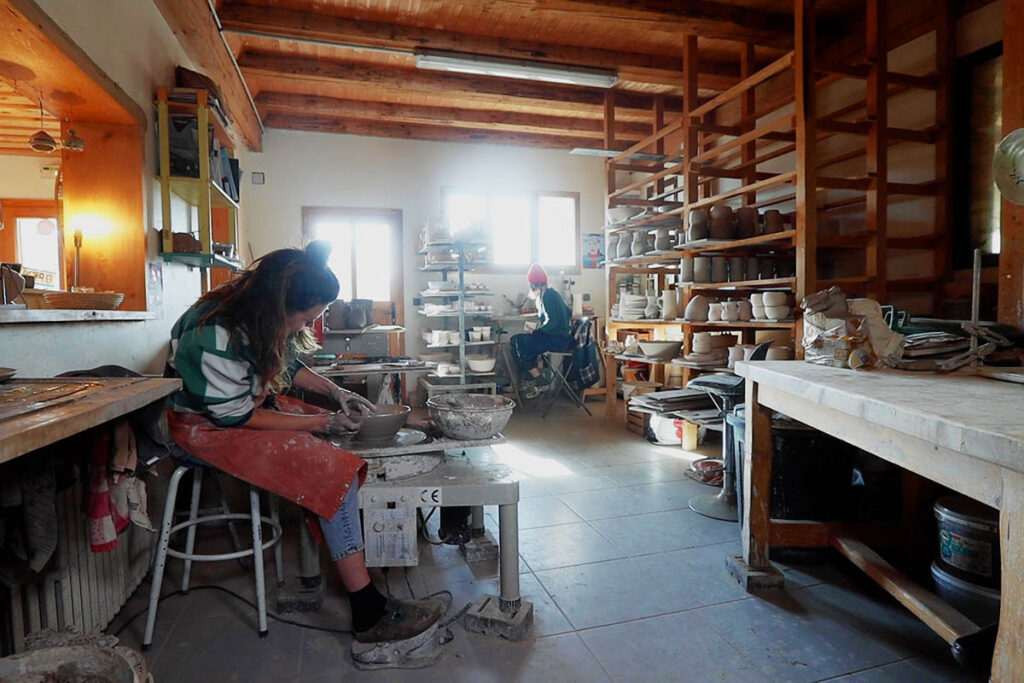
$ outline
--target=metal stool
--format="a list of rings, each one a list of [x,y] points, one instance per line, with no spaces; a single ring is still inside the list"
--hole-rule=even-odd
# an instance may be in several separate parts
[[[569,351],[563,352],[548,351],[541,354],[544,361],[551,369],[554,375],[553,382],[556,386],[551,390],[551,397],[542,414],[542,418],[546,418],[547,415],[560,393],[569,397],[572,402],[583,409],[588,415],[592,416],[582,397],[577,394],[568,383],[567,376],[571,373],[573,365],[572,357],[573,353]],[[568,368],[565,368],[565,363],[568,359]]]
[[[148,650],[152,642],[163,577],[167,556],[184,560],[181,591],[188,592],[192,562],[214,562],[252,557],[256,592],[259,638],[268,634],[265,589],[263,551],[274,546],[276,576],[279,587],[284,583],[281,544],[282,529],[280,524],[277,496],[269,493],[270,518],[261,516],[259,495],[260,489],[249,485],[250,513],[231,513],[221,490],[221,513],[199,515],[199,505],[204,471],[209,470],[215,477],[221,471],[193,458],[176,448],[175,459],[179,464],[170,478],[156,553],[142,650]],[[236,552],[213,554],[194,554],[196,525],[214,522],[227,522]],[[188,520],[174,525],[175,507],[178,489],[182,477],[190,470],[193,474],[192,491]],[[232,520],[248,520],[251,526],[252,547],[242,549]],[[185,552],[168,547],[171,535],[186,528],[187,532]],[[273,538],[263,542],[262,523],[270,525]]]
[[[722,456],[724,468],[722,486],[722,491],[718,494],[704,494],[695,496],[688,501],[690,509],[704,516],[725,521],[738,522],[739,518],[735,482],[736,466],[732,444],[727,437],[729,433],[726,417],[736,406],[742,402],[745,394],[745,378],[727,374],[712,374],[696,378],[687,384],[687,388],[700,390],[709,394],[719,409],[723,422]],[[768,341],[758,345],[751,354],[749,361],[764,360],[772,343]]]

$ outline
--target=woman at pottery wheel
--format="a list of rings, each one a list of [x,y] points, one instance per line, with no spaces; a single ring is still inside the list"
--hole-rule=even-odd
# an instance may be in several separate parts
[[[558,292],[548,286],[547,272],[538,264],[532,264],[526,274],[531,289],[530,296],[536,301],[540,324],[538,328],[531,333],[515,335],[510,339],[510,345],[521,375],[527,378],[521,382],[521,390],[527,398],[534,398],[551,385],[552,376],[549,369],[538,368],[538,358],[541,353],[552,351],[562,352],[568,348],[569,342],[571,312]]]
[[[183,389],[171,397],[168,421],[172,437],[189,455],[263,489],[289,499],[317,515],[332,558],[349,597],[356,641],[369,643],[401,641],[423,633],[439,619],[441,608],[435,601],[411,601],[386,599],[373,585],[365,564],[357,492],[367,473],[364,460],[318,436],[343,434],[358,430],[363,416],[374,408],[370,402],[311,371],[298,360],[298,353],[312,351],[316,345],[307,325],[338,297],[339,283],[326,264],[330,249],[326,242],[312,242],[306,250],[286,249],[267,254],[240,276],[202,296],[173,326],[165,375],[182,379]],[[290,386],[327,396],[340,407],[334,413],[279,394]]]

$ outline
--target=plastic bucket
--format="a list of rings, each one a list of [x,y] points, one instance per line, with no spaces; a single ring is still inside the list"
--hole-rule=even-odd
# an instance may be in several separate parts
[[[936,562],[944,573],[975,585],[998,590],[1001,584],[998,513],[993,509],[964,496],[945,496],[937,500],[934,506],[934,513],[938,523],[938,555]]]
[[[1000,603],[1000,592],[995,590],[982,587],[960,579],[944,571],[937,561],[931,564],[931,572],[935,585],[937,594],[963,614],[982,627],[998,622]]]

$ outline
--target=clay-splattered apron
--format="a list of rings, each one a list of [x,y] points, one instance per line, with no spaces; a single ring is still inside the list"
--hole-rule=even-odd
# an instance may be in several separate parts
[[[358,474],[360,486],[366,477],[366,463],[359,457],[307,432],[286,430],[267,430],[217,427],[204,416],[170,411],[168,415],[169,429],[175,442],[190,455],[253,485],[288,499],[326,519],[333,517]],[[282,412],[314,415],[329,412],[290,397],[276,396],[278,407]]]

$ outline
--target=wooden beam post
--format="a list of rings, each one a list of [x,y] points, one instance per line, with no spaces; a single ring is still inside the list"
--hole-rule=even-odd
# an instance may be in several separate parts
[[[690,204],[698,200],[698,175],[693,168],[692,159],[698,154],[696,121],[691,118],[691,111],[696,108],[698,95],[697,80],[697,62],[698,58],[697,39],[695,35],[684,36],[683,67],[684,91],[683,95],[682,136],[682,162],[685,172],[683,178],[683,193],[684,209],[681,219],[681,229],[685,231],[689,225]],[[685,309],[693,293],[688,286],[682,303]],[[689,349],[691,336],[688,332],[685,336],[686,351]],[[684,377],[684,386],[688,378]]]
[[[814,8],[813,0],[794,0],[794,27],[795,43],[794,66],[796,153],[796,179],[795,184],[796,206],[795,221],[796,283],[794,289],[797,302],[817,289],[817,213],[816,194],[818,161],[816,147],[817,133],[815,73],[816,46]],[[802,339],[802,317],[795,331],[796,340]],[[801,358],[804,352],[799,342],[796,346],[797,358]]]
[[[999,263],[998,322],[1024,327],[1024,206],[1015,205],[1002,198],[1001,203],[1001,250]],[[1004,135],[1024,125],[1024,0],[1004,0],[1003,81],[1003,96],[1002,115]]]
[[[950,142],[953,94],[953,69],[955,42],[951,29],[953,19],[950,0],[938,0],[936,6],[936,69],[937,77],[935,121],[937,130],[934,149],[935,157],[935,179],[938,191],[935,201],[935,233],[937,238],[933,246],[934,274],[940,283],[949,277],[951,267],[950,260],[952,246],[950,236],[950,223],[952,215],[952,194],[948,176],[952,167],[952,146]],[[945,287],[938,286],[932,290],[933,304],[932,314],[937,317],[943,317]]]
[[[886,0],[867,0],[866,41],[868,68],[866,83],[866,113],[870,126],[867,138],[866,169],[869,181],[866,197],[866,227],[869,234],[866,258],[866,275],[871,279],[868,284],[868,290],[879,303],[886,303],[887,253],[887,102],[886,82],[887,78]]]
[[[742,132],[748,132],[756,127],[755,110],[756,94],[754,88],[750,88],[741,95],[740,99]],[[756,140],[743,145],[741,151],[741,162],[744,168],[743,185],[750,185],[756,181],[756,164],[751,162],[756,158]],[[743,80],[751,76],[756,70],[754,43],[745,43],[740,46],[740,79]],[[743,196],[744,204],[751,205],[757,202],[756,191]]]

